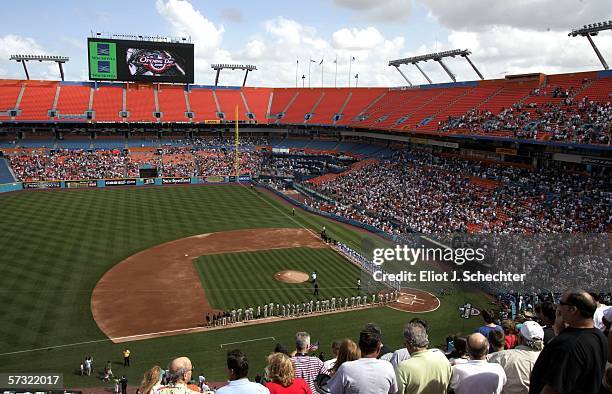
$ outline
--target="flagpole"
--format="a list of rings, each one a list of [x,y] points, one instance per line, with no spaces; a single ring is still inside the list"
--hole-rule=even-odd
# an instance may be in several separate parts
[[[311,86],[311,67],[312,59],[310,59],[309,64],[308,75],[309,73],[308,77],[309,83],[309,89]]]
[[[324,59],[322,59],[321,64],[321,88],[323,88],[323,75]]]
[[[352,65],[352,56],[350,56],[349,59],[349,76],[348,80],[349,88],[351,87],[351,83],[350,85],[352,75],[351,71]]]
[[[299,63],[299,59],[296,59],[296,63],[295,80],[295,86],[297,89],[298,85],[298,71]]]
[[[337,76],[338,66],[337,59],[337,55],[336,53],[335,64],[335,73],[334,86],[336,89],[337,85]]]

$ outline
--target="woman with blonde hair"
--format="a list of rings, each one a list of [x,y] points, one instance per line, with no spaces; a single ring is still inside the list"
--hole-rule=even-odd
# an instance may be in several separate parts
[[[267,358],[267,365],[266,369],[268,382],[264,384],[266,388],[268,388],[271,394],[312,394],[312,391],[304,379],[299,378],[295,378],[295,371],[294,366],[290,358],[286,355],[282,353],[272,353]]]
[[[344,362],[357,360],[361,357],[361,353],[359,348],[357,344],[352,340],[347,338],[342,341],[338,352],[338,356],[336,361],[333,367],[330,371],[330,375],[333,376]]]
[[[141,394],[151,394],[156,392],[161,386],[162,375],[161,374],[162,370],[160,366],[155,365],[144,373],[139,392]]]

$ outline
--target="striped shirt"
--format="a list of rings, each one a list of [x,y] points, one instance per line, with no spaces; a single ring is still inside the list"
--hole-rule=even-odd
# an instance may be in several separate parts
[[[295,368],[295,377],[304,379],[307,383],[313,393],[317,393],[314,381],[319,374],[328,374],[328,371],[325,367],[323,362],[319,358],[300,354],[298,354],[291,358]]]

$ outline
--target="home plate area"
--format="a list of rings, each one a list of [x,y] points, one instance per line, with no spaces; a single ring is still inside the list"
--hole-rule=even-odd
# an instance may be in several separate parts
[[[423,313],[435,311],[440,305],[440,300],[432,294],[428,292],[411,288],[402,288],[396,301],[388,306],[394,309],[414,313]]]

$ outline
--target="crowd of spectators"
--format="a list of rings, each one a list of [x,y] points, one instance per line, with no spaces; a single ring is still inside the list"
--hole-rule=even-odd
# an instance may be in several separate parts
[[[53,152],[46,150],[22,150],[8,155],[9,163],[17,179],[22,181],[97,179],[130,178],[139,177],[139,169],[143,167],[156,168],[160,177],[220,176],[231,175],[235,174],[235,152],[223,148],[193,149],[186,147],[166,147],[152,153],[135,152],[127,154],[121,150],[97,150],[93,151],[75,150],[58,150]],[[254,174],[260,172],[261,154],[255,150],[244,149],[239,151],[240,174]]]
[[[375,164],[342,175],[320,185],[311,185],[315,190],[335,200],[332,213],[365,223],[396,234],[415,232],[430,233],[466,232],[472,228],[478,231],[494,233],[546,233],[569,232],[602,233],[611,231],[609,211],[612,201],[609,180],[560,172],[553,170],[532,170],[496,165],[486,165],[458,159],[440,157],[427,152],[405,150]],[[471,177],[482,178],[496,183],[495,188],[485,188],[471,181]]]
[[[293,154],[291,155],[271,155],[263,158],[261,172],[262,175],[267,175],[277,177],[287,177],[295,179],[299,181],[304,181],[330,172],[337,173],[344,172],[347,168],[347,164],[340,162],[334,157],[330,155],[326,156],[321,155],[315,156],[310,156]]]
[[[547,135],[550,140],[571,142],[585,144],[605,144],[609,145],[612,141],[612,102],[600,102],[590,101],[587,96],[576,102],[564,91],[553,91],[554,97],[563,97],[562,101],[539,104],[526,100],[522,103],[515,103],[510,107],[501,109],[498,114],[487,110],[472,109],[460,117],[450,117],[438,125],[438,131],[461,130],[484,133],[497,132],[510,132],[514,137],[536,139],[540,136]]]
[[[310,334],[303,331],[295,333],[295,348],[278,343],[265,358],[264,370],[252,371],[247,354],[238,349],[227,351],[227,383],[209,383],[202,372],[196,379],[190,358],[180,356],[169,363],[167,370],[155,366],[145,373],[139,390],[139,394],[254,393],[409,394],[413,393],[454,394],[545,393],[577,392],[595,394],[612,392],[612,332],[612,307],[603,305],[584,290],[570,290],[560,295],[556,303],[547,302],[535,304],[535,310],[544,312],[511,319],[488,310],[482,310],[483,324],[471,333],[457,334],[448,337],[445,345],[432,346],[431,334],[436,328],[423,318],[414,318],[405,325],[401,334],[403,346],[394,349],[385,342],[381,328],[373,323],[365,324],[355,339],[338,339],[332,343],[330,356],[326,357],[318,343],[312,343]]]

